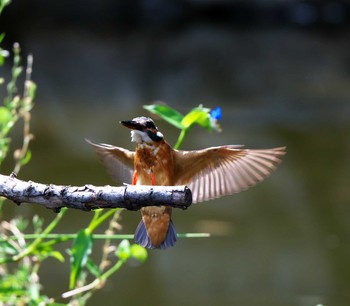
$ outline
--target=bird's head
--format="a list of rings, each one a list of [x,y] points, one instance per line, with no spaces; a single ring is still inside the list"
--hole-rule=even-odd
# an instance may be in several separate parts
[[[119,122],[126,127],[131,129],[131,136],[132,142],[140,143],[145,142],[149,143],[152,142],[157,142],[162,140],[164,135],[160,132],[159,132],[152,119],[151,118],[142,116],[143,117],[137,117],[131,120],[123,121]]]

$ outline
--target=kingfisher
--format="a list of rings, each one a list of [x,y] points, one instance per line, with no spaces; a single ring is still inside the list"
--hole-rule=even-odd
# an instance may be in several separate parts
[[[286,152],[286,147],[280,147],[268,149],[246,149],[241,145],[228,145],[211,147],[199,150],[186,151],[173,149],[165,140],[163,135],[158,129],[151,118],[142,116],[129,120],[119,122],[124,126],[131,129],[131,141],[136,143],[136,150],[132,151],[119,147],[103,143],[97,144],[88,141],[94,148],[97,154],[115,180],[136,185],[159,185],[166,186],[187,185],[192,192],[192,203],[197,203],[240,192],[264,180],[276,167],[281,162],[281,158]],[[177,239],[177,234],[171,218],[172,210],[171,206],[151,206],[141,208],[142,219],[137,228],[134,236],[135,242],[144,247],[151,248],[165,249],[174,245]]]

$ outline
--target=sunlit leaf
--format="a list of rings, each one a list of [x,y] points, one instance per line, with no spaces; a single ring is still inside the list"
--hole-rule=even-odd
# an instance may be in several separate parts
[[[88,258],[91,253],[93,242],[91,235],[89,231],[82,229],[78,234],[73,244],[71,251],[71,262],[70,285],[70,289],[73,289],[80,274],[82,268],[86,265]]]
[[[63,263],[65,260],[63,254],[58,251],[54,251],[54,250],[52,251],[47,253],[46,255],[48,255],[45,257],[52,257]]]
[[[33,252],[41,261],[49,257],[52,257],[56,259],[61,262],[63,262],[65,261],[64,257],[60,252],[53,249],[52,245],[44,242],[39,245],[38,246]]]
[[[139,245],[135,244],[133,244],[130,249],[131,253],[131,256],[139,261],[143,263],[144,262],[147,260],[148,256],[147,250],[143,247]]]
[[[5,107],[0,107],[0,124],[2,124],[6,123],[11,120],[11,112]]]
[[[11,0],[1,0],[0,3],[0,14],[4,8],[11,3]]]
[[[14,68],[12,74],[13,72],[13,77],[15,78],[19,77],[23,70],[23,68],[21,67],[16,67]]]
[[[199,106],[199,107],[193,109],[184,117],[182,121],[182,125],[187,128],[191,127],[192,125],[196,123],[203,127],[209,129],[207,130],[211,130],[210,117],[209,113],[211,109]]]
[[[120,242],[120,243],[117,250],[116,249],[115,255],[121,260],[125,261],[129,259],[131,255],[130,244],[130,242],[126,239],[125,239]]]
[[[4,64],[5,58],[3,51],[2,47],[1,49],[0,47],[0,65],[2,66]],[[0,36],[0,41],[1,43],[4,38],[5,36],[5,33],[1,33]]]
[[[5,57],[3,55],[1,47],[0,49],[0,66],[2,66],[3,65],[5,61]],[[3,83],[2,81],[1,83]]]
[[[1,48],[0,49],[0,65],[2,66],[4,64],[5,60],[5,58],[9,56],[9,52],[8,51]]]
[[[174,109],[166,105],[154,104],[152,105],[144,105],[143,107],[150,112],[154,114],[158,115],[166,121],[175,127],[180,129],[184,129],[181,123],[183,119],[183,115]]]

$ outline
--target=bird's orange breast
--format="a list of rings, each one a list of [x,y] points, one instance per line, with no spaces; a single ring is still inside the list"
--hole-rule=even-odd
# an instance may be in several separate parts
[[[137,145],[135,153],[134,166],[135,171],[133,180],[133,184],[140,185],[173,185],[174,181],[174,177],[173,152],[170,146],[165,141],[161,141],[158,143],[151,143],[153,144],[142,143]],[[147,230],[147,234],[151,242],[154,247],[159,247],[166,239],[170,222],[171,222],[171,207],[165,206],[148,206],[141,209],[142,220]]]
[[[164,140],[159,143],[149,144],[146,143],[138,144],[136,149],[134,163],[134,168],[137,173],[136,185],[166,185],[170,186],[174,184],[174,176],[173,153],[171,148]]]

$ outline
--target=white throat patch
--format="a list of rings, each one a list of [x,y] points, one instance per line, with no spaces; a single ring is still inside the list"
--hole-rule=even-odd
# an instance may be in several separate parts
[[[132,130],[131,133],[131,141],[134,142],[138,143],[147,142],[152,142],[152,139],[148,136],[146,132],[141,131],[137,130]]]

